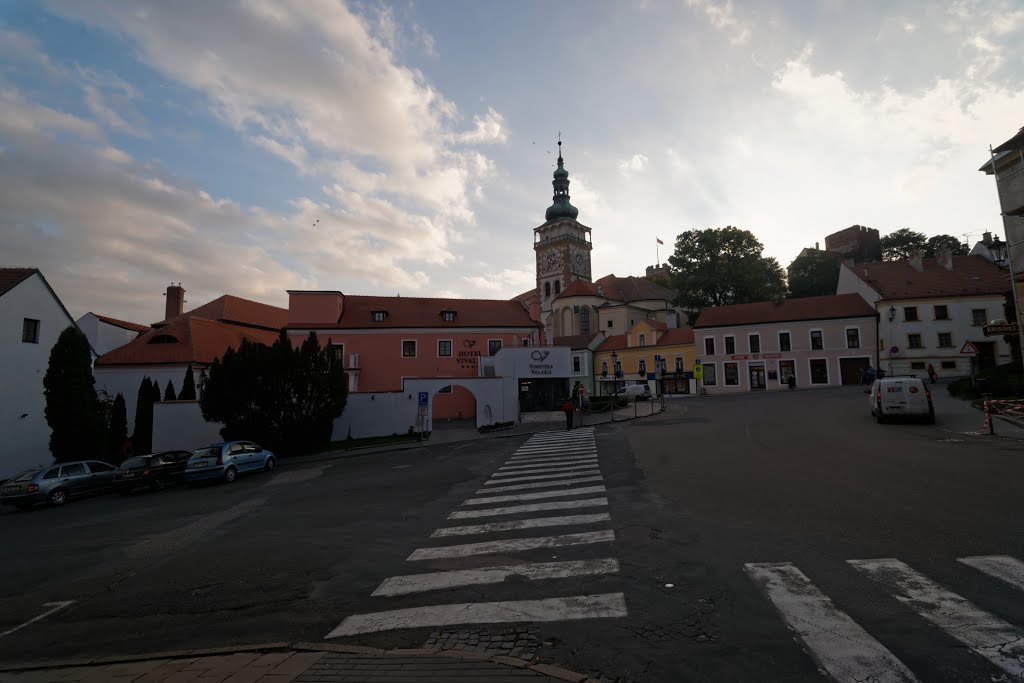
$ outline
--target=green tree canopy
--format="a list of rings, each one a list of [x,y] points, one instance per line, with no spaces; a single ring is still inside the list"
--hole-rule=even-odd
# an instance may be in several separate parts
[[[909,258],[913,251],[918,250],[924,253],[928,241],[926,236],[922,233],[905,228],[901,228],[882,237],[880,241],[883,260],[900,260]]]
[[[816,250],[797,257],[790,266],[788,273],[788,284],[791,298],[799,298],[817,296],[832,295],[836,293],[841,262],[839,256],[825,251]]]
[[[140,383],[137,397],[132,444],[134,454],[146,454],[152,451],[153,408],[155,383],[145,376]],[[157,385],[155,394],[159,397],[159,389]]]
[[[970,251],[967,245],[959,240],[955,237],[950,235],[941,234],[928,238],[924,248],[923,255],[927,257],[935,257],[937,250],[943,247],[949,248],[953,256],[958,256],[967,255]]]
[[[181,390],[178,396],[178,400],[196,400],[196,389],[192,365],[190,363],[186,370]]]
[[[684,307],[692,323],[703,307],[753,302],[784,297],[786,292],[783,270],[775,259],[763,256],[763,246],[751,232],[730,226],[719,228],[687,231],[677,236],[673,255],[669,257],[672,285],[676,292],[676,304]]]
[[[45,401],[45,417],[51,429],[49,448],[56,461],[60,462],[91,457],[102,457],[106,427],[95,388],[92,366],[91,348],[84,334],[76,327],[70,326],[61,333],[50,353],[48,367],[43,381]]]
[[[321,347],[312,331],[297,350],[283,330],[271,348],[244,340],[237,351],[229,348],[222,358],[216,359],[210,369],[201,401],[204,419],[225,425],[220,434],[226,439],[243,438],[252,440],[282,455],[294,454],[329,442],[334,420],[342,414],[347,400],[347,377],[340,361],[336,361],[330,350]]]
[[[123,446],[127,438],[127,428],[126,403],[123,395],[119,392],[113,400],[107,432],[108,461],[114,464],[119,464],[124,458]]]
[[[163,396],[163,401],[173,401],[177,400],[177,397],[174,388],[172,380],[168,380],[167,384],[166,389]]]

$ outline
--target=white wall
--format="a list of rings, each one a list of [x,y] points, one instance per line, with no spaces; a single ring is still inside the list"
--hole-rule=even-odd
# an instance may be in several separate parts
[[[848,265],[844,263],[841,267],[838,280],[836,294],[842,294],[855,293],[860,295],[869,304],[874,305],[880,297],[879,293],[854,273]],[[852,267],[856,268],[856,264]]]
[[[61,332],[74,323],[53,296],[39,274],[34,274],[0,297],[0,422],[0,479],[6,478],[25,468],[52,463],[49,447],[50,430],[44,415],[45,403],[43,383],[49,360],[49,354]],[[40,320],[39,344],[21,342],[24,318]]]
[[[89,340],[93,348],[98,355],[102,355],[112,350],[120,347],[135,339],[139,333],[132,330],[128,330],[103,322],[94,314],[90,312],[80,318],[76,323]]]
[[[139,386],[142,380],[146,376],[159,382],[161,399],[169,379],[173,384],[176,394],[180,392],[184,381],[187,364],[180,365],[114,367],[96,366],[94,371],[97,391],[106,391],[112,399],[118,393],[122,393],[125,400],[129,436],[134,431],[135,410]],[[195,368],[193,376],[198,388],[199,371]]]
[[[154,419],[152,448],[154,452],[169,450],[191,450],[222,441],[220,434],[221,424],[206,422],[203,418],[198,401],[157,402],[154,406]]]

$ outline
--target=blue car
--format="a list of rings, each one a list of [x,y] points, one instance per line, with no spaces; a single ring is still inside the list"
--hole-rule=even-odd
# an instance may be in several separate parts
[[[248,441],[230,441],[197,449],[189,459],[184,474],[185,481],[191,483],[216,480],[232,483],[240,473],[255,471],[272,471],[276,465],[276,457],[271,451],[263,449],[256,444]]]

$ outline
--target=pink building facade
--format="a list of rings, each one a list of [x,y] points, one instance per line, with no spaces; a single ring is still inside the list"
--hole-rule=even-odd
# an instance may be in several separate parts
[[[362,296],[347,295],[336,291],[289,291],[288,335],[297,346],[313,331],[322,345],[331,347],[347,368],[350,392],[363,393],[398,392],[404,390],[404,380],[419,378],[467,378],[480,376],[480,358],[493,355],[504,346],[534,346],[539,344],[541,325],[530,318],[528,310],[518,301]],[[433,397],[433,419],[467,419],[475,416],[475,399],[468,390],[456,386]]]
[[[702,386],[708,394],[788,390],[791,376],[797,388],[819,388],[859,384],[864,370],[877,365],[877,319],[874,309],[858,295],[849,294],[709,308],[702,311],[694,327],[694,335],[697,357],[703,368]]]

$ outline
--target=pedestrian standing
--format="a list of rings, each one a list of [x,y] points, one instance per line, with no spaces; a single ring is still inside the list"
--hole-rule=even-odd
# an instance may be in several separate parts
[[[567,430],[571,430],[573,427],[575,405],[571,397],[562,404],[562,409],[565,414],[566,418]]]
[[[929,378],[933,384],[937,382],[937,373],[932,363],[927,364],[927,371]]]

